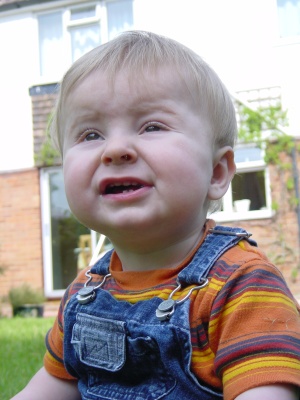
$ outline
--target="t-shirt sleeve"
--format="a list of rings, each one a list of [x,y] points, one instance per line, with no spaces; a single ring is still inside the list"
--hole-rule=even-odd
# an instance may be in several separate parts
[[[212,317],[209,328],[211,341],[216,344],[216,349],[214,366],[216,374],[223,381],[224,399],[231,400],[243,392],[252,388],[270,384],[287,383],[300,386],[300,322],[299,307],[290,292],[279,270],[261,258],[255,261],[247,262],[235,270],[215,299],[211,313]]]
[[[64,379],[76,379],[68,373],[64,366],[63,355],[64,326],[63,321],[63,314],[65,306],[71,296],[75,293],[83,286],[86,281],[85,273],[87,269],[84,269],[78,276],[75,280],[68,288],[65,293],[63,297],[59,308],[58,315],[52,327],[47,334],[45,339],[46,345],[46,352],[44,356],[44,366],[48,373],[59,378]]]

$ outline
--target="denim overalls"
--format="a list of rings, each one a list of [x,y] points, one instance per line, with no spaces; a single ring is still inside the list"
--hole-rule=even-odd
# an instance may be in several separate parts
[[[191,350],[189,315],[190,298],[175,303],[172,299],[164,301],[156,297],[146,301],[141,301],[135,304],[116,300],[110,293],[99,288],[85,301],[77,301],[85,297],[85,293],[81,296],[72,296],[66,308],[64,316],[64,358],[67,371],[79,379],[78,387],[84,400],[145,400],[168,399],[176,400],[199,399],[203,400],[222,399],[223,394],[201,382],[190,372]],[[228,249],[244,238],[248,238],[249,234],[241,229],[216,226],[208,235],[190,263],[178,274],[178,284],[205,286],[205,279],[216,260]],[[91,270],[92,274],[108,275],[111,252],[102,257]],[[89,284],[85,289],[94,289]]]

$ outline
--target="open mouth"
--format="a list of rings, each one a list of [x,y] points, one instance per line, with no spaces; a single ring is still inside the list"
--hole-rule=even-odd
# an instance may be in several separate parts
[[[114,183],[106,186],[104,194],[121,194],[133,192],[138,190],[144,187],[145,186],[139,183]]]

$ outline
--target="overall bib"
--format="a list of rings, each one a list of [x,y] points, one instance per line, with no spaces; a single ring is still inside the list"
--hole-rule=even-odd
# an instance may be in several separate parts
[[[108,292],[100,288],[94,291],[95,296],[82,304],[75,295],[71,297],[64,314],[64,358],[66,368],[70,374],[78,378],[78,386],[83,400],[155,400],[159,399],[178,400],[199,399],[204,400],[223,399],[222,393],[197,380],[190,369],[192,347],[190,334],[189,313],[190,298],[188,298],[178,304],[171,300],[163,301],[157,297],[134,304],[117,300]],[[216,260],[228,249],[249,235],[243,230],[238,228],[216,227],[206,238],[190,263],[178,274],[178,283],[186,286],[202,284]],[[91,274],[109,275],[109,265],[111,253],[108,253],[91,268]],[[169,311],[156,311],[162,302]]]

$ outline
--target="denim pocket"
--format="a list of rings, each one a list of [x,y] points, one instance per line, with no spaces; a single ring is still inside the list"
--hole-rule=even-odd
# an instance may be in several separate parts
[[[176,380],[171,376],[162,363],[159,348],[156,342],[148,336],[142,337],[131,337],[129,334],[126,338],[126,359],[124,367],[121,370],[113,372],[109,371],[93,372],[91,370],[88,378],[88,387],[87,392],[90,396],[90,399],[123,400],[156,400],[165,396],[175,388],[176,384]]]
[[[104,369],[108,371],[117,371],[121,369],[125,362],[126,356],[126,350],[125,341],[126,337],[125,330],[125,322],[110,320],[85,314],[78,313],[76,317],[76,322],[73,327],[71,342],[73,345],[77,355],[81,362],[90,367]]]

